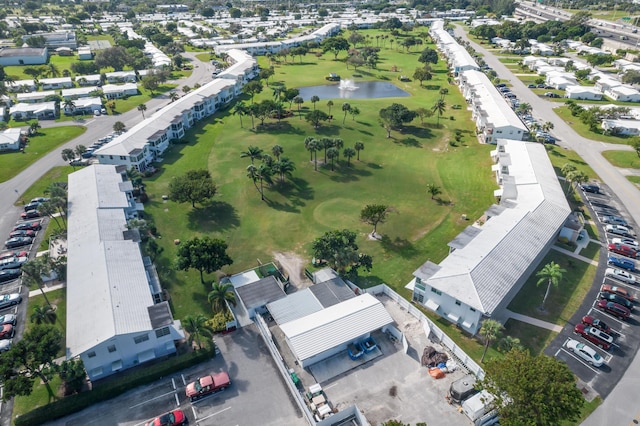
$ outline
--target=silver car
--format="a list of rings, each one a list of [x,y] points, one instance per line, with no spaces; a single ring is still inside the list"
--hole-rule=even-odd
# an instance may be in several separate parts
[[[15,305],[21,303],[22,299],[21,295],[17,293],[10,293],[12,294],[8,294],[0,295],[0,309],[1,309]]]

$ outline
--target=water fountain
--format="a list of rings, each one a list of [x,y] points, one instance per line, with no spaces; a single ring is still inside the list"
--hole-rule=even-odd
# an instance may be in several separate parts
[[[353,80],[347,79],[345,79],[340,81],[339,86],[339,90],[344,91],[354,91],[358,89]]]

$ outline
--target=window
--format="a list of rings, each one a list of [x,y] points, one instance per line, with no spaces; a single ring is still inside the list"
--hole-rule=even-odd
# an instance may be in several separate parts
[[[92,352],[88,352],[87,356],[89,357],[87,358],[92,358],[96,356],[96,352],[94,351],[90,351]]]
[[[110,160],[113,160],[113,156],[111,154],[109,157]]]
[[[126,156],[120,156],[120,160],[124,160],[122,161],[126,160]]]
[[[111,353],[116,351],[116,346],[114,345],[109,345],[107,349],[109,350],[107,351]]]
[[[170,332],[169,327],[163,327],[165,328],[158,329],[155,331],[157,339],[162,337],[170,334]]]
[[[461,306],[461,302],[458,300],[456,300],[455,303],[455,305],[460,306]]]
[[[471,307],[470,307],[470,311],[475,312],[477,311],[473,308]]]
[[[442,292],[434,288],[431,288],[431,292],[433,292],[437,294],[438,295],[442,295]]]
[[[148,334],[144,334],[134,338],[135,345],[149,340],[149,338]]]
[[[418,293],[414,293],[413,298],[413,300],[419,303],[423,303],[424,297],[423,299],[423,295]]]

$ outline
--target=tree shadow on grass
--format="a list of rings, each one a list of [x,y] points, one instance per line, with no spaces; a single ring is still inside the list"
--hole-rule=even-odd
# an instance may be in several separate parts
[[[335,182],[339,182],[343,183],[357,181],[362,177],[371,176],[372,174],[370,171],[363,169],[355,167],[355,164],[352,162],[350,166],[347,166],[345,161],[341,161],[342,164],[336,166],[333,172],[330,171],[330,168],[325,171],[329,174],[331,180]]]
[[[319,135],[326,136],[335,136],[340,134],[341,127],[337,125],[333,124],[329,124],[327,125],[322,125],[316,129],[316,133]]]
[[[378,164],[370,162],[365,165],[369,168],[377,170],[382,169],[382,166]]]
[[[278,183],[271,188],[276,191],[288,199],[291,203],[293,207],[301,207],[306,205],[305,200],[310,200],[314,198],[314,190],[306,180],[296,177],[292,177],[284,183]]]
[[[358,132],[368,136],[373,136],[375,135],[371,132],[364,130],[358,130]]]
[[[407,137],[409,138],[398,139],[394,139],[395,144],[400,144],[406,146],[421,148],[423,146],[422,143],[418,140],[412,137]]]
[[[290,123],[286,121],[281,121],[279,122],[267,122],[263,124],[257,126],[257,133],[274,131],[274,132],[290,134],[301,135],[306,134],[303,130],[290,124]]]
[[[214,201],[201,208],[191,209],[188,214],[188,229],[206,232],[220,231],[232,228],[237,228],[240,224],[240,220],[236,210],[231,204],[223,201]]]
[[[410,135],[419,138],[429,138],[433,137],[433,133],[430,129],[425,127],[411,126],[406,126],[401,129],[401,134],[406,135]]]
[[[391,252],[404,258],[411,258],[417,255],[418,251],[413,244],[409,241],[403,238],[396,237],[393,239],[386,235],[383,235],[380,241],[382,246],[386,251]]]

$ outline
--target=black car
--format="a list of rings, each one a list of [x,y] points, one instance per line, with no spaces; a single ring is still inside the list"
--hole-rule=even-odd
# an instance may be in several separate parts
[[[7,269],[5,270],[0,270],[0,282],[5,282],[13,280],[19,278],[21,274],[21,270],[19,269]]]
[[[10,240],[5,241],[5,246],[10,249],[13,248],[19,247],[31,244],[33,242],[33,238],[29,237],[17,237],[13,238],[8,239]]]
[[[600,192],[600,188],[596,185],[592,184],[583,184],[582,186],[581,184],[581,189],[586,192],[592,193],[596,193],[596,194]]]
[[[601,292],[599,292],[598,297],[599,299],[608,301],[616,303],[625,307],[630,310],[634,309],[633,308],[633,303],[629,300],[616,294]]]
[[[539,84],[535,87],[540,88],[545,88],[545,84]]]
[[[42,203],[38,202],[30,202],[30,203],[24,206],[24,211],[27,212],[33,210],[37,210],[38,208]]]
[[[37,231],[41,229],[42,225],[40,221],[33,221],[31,222],[26,222],[17,224],[13,229],[14,231],[23,230],[30,230]]]
[[[528,86],[526,87],[531,88],[536,88],[536,85],[534,84],[528,84]]]

